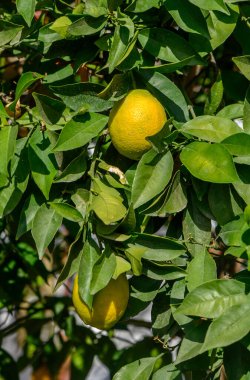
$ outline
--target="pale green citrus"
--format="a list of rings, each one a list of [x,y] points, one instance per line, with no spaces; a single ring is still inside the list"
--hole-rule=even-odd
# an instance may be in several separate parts
[[[146,139],[146,137],[154,135],[162,129],[167,119],[164,108],[158,100],[146,90],[137,89],[129,92],[128,95],[116,104],[111,111],[109,121],[109,130],[112,142],[115,147],[120,154],[131,159],[138,160],[146,151],[150,149],[151,145]]]
[[[75,277],[73,289],[73,295],[72,299],[76,310],[81,319],[87,324],[97,328],[105,330],[111,328],[123,315],[126,309],[128,303],[129,295],[129,288],[128,281],[125,274],[121,274],[116,280],[111,279],[107,286],[94,295],[93,304],[91,309],[83,302],[79,295],[78,288],[78,276]]]

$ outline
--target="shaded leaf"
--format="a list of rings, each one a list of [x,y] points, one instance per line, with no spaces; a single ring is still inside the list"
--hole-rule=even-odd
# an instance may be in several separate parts
[[[58,215],[55,210],[46,206],[44,203],[37,212],[33,221],[33,226],[31,232],[35,242],[38,253],[40,260],[43,256],[45,250],[51,242],[58,230],[61,225],[62,221],[62,216]]]

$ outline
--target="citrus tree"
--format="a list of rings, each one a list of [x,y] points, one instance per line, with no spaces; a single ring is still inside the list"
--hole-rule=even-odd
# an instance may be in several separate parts
[[[250,308],[248,259],[250,248],[250,94],[248,90],[250,75],[250,4],[243,0],[75,0],[2,0],[0,6],[0,74],[1,78],[0,127],[0,221],[1,283],[0,287],[1,341],[5,342],[14,332],[23,352],[16,358],[4,348],[0,350],[0,379],[17,380],[21,371],[31,365],[34,369],[33,379],[65,379],[62,368],[66,365],[74,380],[86,378],[96,355],[107,366],[113,379],[163,380],[245,380],[250,379]],[[118,349],[113,341],[118,332],[130,331],[131,326],[151,328],[151,336],[127,347]],[[141,320],[137,314],[150,306],[151,323]],[[88,325],[108,330],[104,334]],[[77,313],[86,324],[77,319]]]

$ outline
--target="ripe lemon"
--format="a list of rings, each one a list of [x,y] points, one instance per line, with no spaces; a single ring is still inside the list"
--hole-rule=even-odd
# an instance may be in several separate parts
[[[78,276],[74,279],[73,294],[72,300],[76,310],[81,319],[87,324],[97,328],[105,330],[110,328],[121,318],[125,311],[128,303],[129,295],[129,288],[128,281],[125,274],[121,274],[116,280],[111,279],[107,286],[94,295],[93,304],[91,309],[83,302],[79,295],[78,290]]]
[[[129,92],[127,96],[116,104],[111,111],[109,119],[109,130],[112,142],[115,147],[120,154],[131,159],[138,160],[145,152],[151,148],[151,144],[146,139],[146,137],[154,135],[162,129],[167,119],[165,111],[160,102],[146,90],[138,89]]]

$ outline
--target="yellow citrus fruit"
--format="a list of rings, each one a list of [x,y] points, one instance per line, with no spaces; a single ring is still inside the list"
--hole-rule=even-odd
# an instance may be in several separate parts
[[[109,119],[109,130],[112,142],[115,147],[120,154],[131,159],[138,160],[145,152],[151,148],[151,144],[146,139],[146,137],[154,135],[162,129],[167,119],[165,111],[160,102],[151,94],[147,90],[137,89],[129,92],[125,98],[115,104],[111,111]]]
[[[94,295],[92,309],[89,308],[82,300],[79,295],[78,288],[78,276],[75,277],[73,289],[73,296],[72,300],[76,310],[81,319],[87,324],[102,330],[106,330],[111,328],[123,315],[126,309],[128,303],[129,295],[129,288],[128,281],[125,274],[121,274],[116,280],[111,279],[107,286]]]
[[[48,369],[45,365],[42,365],[42,366],[35,370],[32,375],[31,380],[52,380],[52,377]]]

